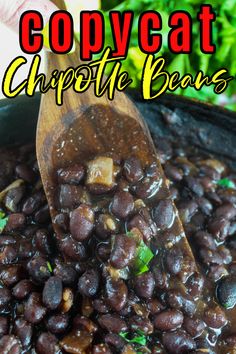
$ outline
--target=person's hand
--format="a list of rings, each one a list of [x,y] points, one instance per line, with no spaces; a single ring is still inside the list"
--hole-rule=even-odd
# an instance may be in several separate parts
[[[0,0],[0,21],[4,23],[11,28],[17,32],[19,28],[19,21],[22,13],[28,10],[35,10],[41,13],[43,17],[45,25],[49,20],[51,14],[58,9],[50,0]]]

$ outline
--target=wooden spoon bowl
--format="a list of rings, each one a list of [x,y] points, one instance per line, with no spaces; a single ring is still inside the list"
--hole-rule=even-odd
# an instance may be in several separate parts
[[[153,203],[161,199],[170,199],[170,195],[162,168],[149,132],[140,113],[136,107],[124,93],[116,92],[114,100],[110,101],[105,95],[99,98],[95,97],[93,89],[91,88],[82,94],[78,94],[70,88],[64,95],[64,104],[60,107],[55,104],[55,97],[53,91],[49,91],[42,99],[38,123],[36,145],[38,162],[43,184],[48,201],[53,221],[58,212],[55,203],[55,196],[57,192],[57,186],[56,171],[61,168],[76,164],[83,164],[93,159],[97,155],[105,155],[109,154],[123,160],[131,156],[135,156],[139,158],[144,168],[154,162],[156,163],[160,172],[161,185]],[[47,53],[47,70],[49,74],[56,69],[60,71],[72,66],[77,68],[79,60],[78,45],[76,51],[68,55],[56,55],[52,53]],[[178,245],[184,253],[195,265],[194,271],[197,272],[197,267],[176,209],[176,217],[174,223],[169,231],[179,238]],[[54,229],[56,233],[61,232],[54,223]],[[61,1],[57,1],[56,5],[62,6]]]

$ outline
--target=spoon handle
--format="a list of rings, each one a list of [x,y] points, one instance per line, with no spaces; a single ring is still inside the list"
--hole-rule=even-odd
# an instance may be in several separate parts
[[[62,10],[66,10],[66,8],[65,1],[63,0],[52,0],[52,1],[58,8]]]

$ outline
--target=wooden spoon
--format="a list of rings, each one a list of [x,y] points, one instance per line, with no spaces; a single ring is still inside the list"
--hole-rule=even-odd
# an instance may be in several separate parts
[[[158,165],[162,183],[157,195],[157,199],[170,199],[170,195],[165,177],[151,137],[147,127],[140,113],[136,107],[124,93],[116,92],[114,100],[110,102],[105,95],[99,98],[95,97],[92,88],[79,95],[71,89],[65,93],[63,106],[59,107],[55,103],[54,91],[50,91],[42,97],[38,123],[36,145],[38,162],[44,188],[50,208],[51,217],[53,221],[57,213],[55,202],[55,197],[57,189],[56,171],[60,168],[78,163],[86,163],[97,155],[112,154],[123,160],[134,155],[140,159],[144,168],[154,162]],[[47,70],[49,75],[55,69],[60,71],[70,67],[77,67],[79,63],[78,45],[74,54],[64,55],[57,55],[47,52]],[[197,272],[197,267],[190,247],[184,233],[182,225],[176,209],[176,216],[175,221],[169,231],[179,239],[178,244],[185,256],[192,260],[195,266],[194,272]],[[63,8],[61,1],[54,1],[58,7]],[[54,228],[56,234],[61,232],[55,223]]]

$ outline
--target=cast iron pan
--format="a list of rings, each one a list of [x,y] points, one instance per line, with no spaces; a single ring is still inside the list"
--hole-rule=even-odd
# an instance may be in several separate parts
[[[130,94],[145,118],[152,133],[159,136],[168,137],[170,140],[179,139],[183,145],[188,144],[209,152],[226,160],[232,167],[236,168],[236,114],[218,107],[202,103],[175,95],[165,95],[154,101],[143,101],[136,92],[131,92]],[[31,98],[20,96],[12,100],[8,99],[0,101],[0,146],[4,146],[16,144],[22,144],[35,141],[36,126],[40,100],[40,95],[38,94]]]

